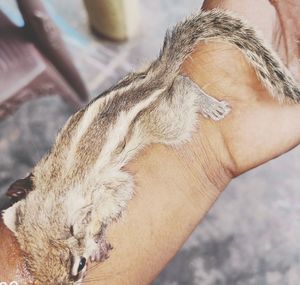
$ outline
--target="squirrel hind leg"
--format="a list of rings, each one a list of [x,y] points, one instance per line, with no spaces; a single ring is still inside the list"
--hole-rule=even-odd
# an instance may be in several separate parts
[[[192,92],[196,94],[196,102],[198,106],[198,112],[202,114],[205,118],[209,118],[215,121],[217,121],[225,118],[227,114],[231,111],[231,109],[230,104],[225,101],[220,101],[211,96],[206,93],[195,83],[189,78],[185,76],[180,76],[180,80],[182,80],[187,88]]]

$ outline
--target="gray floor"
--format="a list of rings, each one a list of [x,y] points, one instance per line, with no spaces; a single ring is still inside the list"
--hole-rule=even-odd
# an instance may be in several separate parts
[[[174,285],[189,284],[216,285],[249,284],[262,285],[266,284],[277,285],[300,285],[300,245],[298,241],[300,233],[300,193],[299,189],[300,157],[299,147],[289,153],[236,179],[228,188],[174,259],[153,284],[158,285]],[[64,0],[47,0],[48,8],[63,31],[67,43],[86,82],[91,94],[95,95],[112,84],[129,71],[148,62],[158,53],[166,28],[200,6],[201,1],[193,0],[169,0],[141,1],[142,20],[139,33],[129,43],[115,44],[92,37],[89,32],[85,14],[80,1]],[[0,122],[0,192],[4,193],[8,185],[14,180],[25,175],[49,148],[55,137],[57,131],[73,111],[57,97],[47,97],[42,99],[26,103],[12,116]],[[0,5],[16,22],[20,22],[11,1],[0,0]]]

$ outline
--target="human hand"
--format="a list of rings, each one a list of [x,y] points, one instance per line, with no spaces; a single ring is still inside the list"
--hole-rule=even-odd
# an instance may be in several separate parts
[[[204,72],[195,72],[199,78],[195,79],[200,85],[207,84],[212,86],[212,93],[217,92],[221,97],[232,101],[233,112],[226,122],[220,122],[225,142],[228,146],[234,160],[237,164],[233,171],[235,175],[247,170],[281,154],[299,143],[299,126],[298,119],[299,107],[285,104],[281,105],[271,99],[254,74],[252,70],[238,51],[232,47],[225,48],[215,43],[216,52],[210,53],[205,46],[195,53],[208,52],[207,57],[209,61],[190,64],[199,70],[204,63],[214,67],[212,73],[221,72],[221,80],[213,80],[208,84],[208,75]],[[299,18],[300,6],[296,0],[288,1],[275,0],[265,1],[259,1],[255,6],[251,0],[240,1],[232,0],[221,1],[217,0],[205,0],[202,8],[208,10],[216,7],[232,11],[241,16],[262,33],[263,39],[277,51],[280,57],[294,75],[296,79],[300,80],[300,71]],[[221,90],[226,90],[226,95],[222,94]],[[206,78],[201,81],[200,76]],[[230,53],[228,49],[235,50]]]
[[[223,120],[217,123],[200,117],[200,130],[196,136],[204,136],[208,139],[212,149],[217,152],[216,157],[222,157],[222,163],[234,177],[273,158],[287,151],[300,143],[300,105],[292,104],[281,104],[271,97],[268,91],[262,86],[253,69],[247,62],[241,52],[232,46],[219,42],[217,43],[201,44],[194,54],[184,65],[183,71],[197,83],[209,94],[219,99],[228,101],[232,108],[231,113]],[[220,136],[217,140],[215,135],[212,141],[207,134],[214,131],[219,132]]]
[[[229,116],[218,123],[199,117],[199,130],[194,136],[192,143],[184,146],[177,150],[167,149],[162,146],[153,146],[127,168],[136,173],[136,196],[131,202],[128,210],[120,222],[112,227],[109,234],[115,248],[109,260],[89,271],[86,280],[91,284],[147,284],[161,269],[174,254],[217,197],[218,191],[213,191],[202,184],[200,171],[205,168],[206,173],[214,184],[223,184],[217,189],[222,190],[228,182],[231,175],[235,176],[272,158],[283,153],[299,143],[300,139],[299,124],[300,109],[298,105],[281,105],[272,99],[257,79],[254,73],[238,50],[222,43],[199,44],[199,48],[183,67],[183,72],[187,74],[211,95],[223,100],[228,100],[233,109]],[[229,177],[219,177],[222,167]],[[192,154],[205,161],[191,160]],[[0,265],[7,262],[1,255]],[[191,186],[192,178],[197,181]],[[204,167],[198,167],[202,162]],[[189,169],[183,167],[188,165]]]

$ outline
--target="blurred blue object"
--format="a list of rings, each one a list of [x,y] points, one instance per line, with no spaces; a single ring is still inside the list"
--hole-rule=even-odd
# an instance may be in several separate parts
[[[8,18],[18,26],[24,26],[24,21],[22,15],[21,15],[17,6],[16,1],[14,1],[0,0],[0,10],[2,10],[8,17]]]

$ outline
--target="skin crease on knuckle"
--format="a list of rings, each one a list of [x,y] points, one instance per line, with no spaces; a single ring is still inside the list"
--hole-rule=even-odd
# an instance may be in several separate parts
[[[67,124],[67,126],[65,130],[72,130],[73,125],[72,125],[75,121],[75,124],[79,124],[78,123],[84,126],[84,125],[88,119],[88,118],[81,113],[80,113],[76,116],[78,117],[77,119],[75,114],[75,119],[72,121],[71,119]],[[243,165],[242,162],[238,161],[235,159],[235,168],[238,164],[239,169],[234,169],[234,175],[236,175],[241,172],[242,172],[260,163],[259,161],[252,162],[253,164],[253,166],[251,165]],[[61,256],[62,249],[65,245],[58,243],[54,245],[52,242],[49,246],[54,247],[55,249],[56,245],[58,249],[57,252],[52,248],[50,249],[49,247],[49,251],[52,251],[54,259],[53,260],[56,258],[67,260],[68,259],[63,259],[66,257]],[[238,148],[239,150],[240,148],[239,147],[235,148],[236,147],[231,147],[231,149],[229,149],[229,153],[231,154],[225,154],[225,156],[228,156],[236,158],[237,157],[243,157],[243,154],[236,153]],[[288,88],[287,94],[288,94],[293,97],[294,95],[294,90],[291,90],[294,88],[297,88],[295,84],[291,81],[292,86],[283,86],[278,87],[279,85],[276,87],[281,88],[283,88],[282,90],[286,90],[284,88]],[[86,258],[84,257],[80,257],[82,258],[77,259],[73,265],[73,266],[77,268],[77,270],[82,267],[82,260],[86,260]],[[70,231],[71,235],[74,235],[71,233],[74,233],[74,229],[75,227],[75,232],[77,232],[78,236],[84,240],[85,240],[85,237],[80,237],[81,231],[81,230],[77,228],[76,229],[77,225],[74,225]],[[88,215],[88,216],[92,215],[92,214],[89,209],[84,208],[84,217],[82,221],[83,225],[84,224],[87,218],[86,216]],[[180,82],[178,83],[183,84],[184,87],[185,85],[185,84],[190,84],[190,82],[189,81],[185,82],[186,79],[179,77]],[[33,179],[38,179],[35,177],[40,175],[43,180],[44,178],[43,173],[39,172],[39,169],[36,174],[35,172],[34,174],[35,178]],[[72,243],[72,242],[76,243],[76,241],[72,240],[70,240],[68,246],[68,247],[73,246],[75,249],[77,245],[73,244]],[[202,124],[202,128],[208,128],[208,125],[211,124],[216,124],[213,122],[208,122],[203,125]],[[264,96],[262,96],[263,100],[265,100],[268,104],[273,100],[268,97],[264,98]],[[108,185],[111,187],[117,187],[121,186],[122,189],[122,185]],[[261,89],[265,91],[259,92],[262,93],[264,92],[265,96],[268,92],[264,89],[263,88]],[[225,145],[226,143],[226,125],[225,128],[225,135],[224,133],[225,141]],[[111,222],[109,218],[105,224],[109,224]],[[25,253],[26,251],[26,246],[27,245],[23,244],[23,251],[25,247]],[[163,94],[165,89],[162,88],[160,91]],[[284,96],[285,94],[286,93],[281,94],[278,92],[279,95]],[[47,157],[44,162],[45,163],[47,163],[48,157]],[[127,178],[129,178],[125,176],[122,177],[122,179]],[[75,194],[74,199],[78,198],[77,197],[75,192]],[[289,82],[290,78],[287,78],[287,82]],[[179,88],[183,88],[181,85],[177,87]],[[171,79],[172,84],[174,80],[175,79]],[[150,108],[151,114],[153,114],[153,112]],[[61,137],[59,137],[58,142],[59,140],[60,139],[64,139]],[[117,213],[114,215],[118,215],[119,214],[118,210]],[[140,102],[135,102],[135,104],[138,104]],[[274,155],[275,154],[271,153],[270,156]],[[283,75],[281,74],[278,76],[280,77]],[[127,83],[128,82],[124,82],[126,86]],[[189,85],[189,91],[191,87],[190,85]],[[195,81],[198,83],[200,83],[196,80],[193,81]],[[261,72],[264,72],[264,70],[261,70]],[[158,96],[159,96],[160,92],[159,94],[155,94]],[[35,193],[33,192],[38,190],[35,190],[31,193]],[[49,264],[50,267],[53,264]],[[292,89],[289,89],[289,87],[293,88]],[[207,124],[207,126],[203,126],[206,124]],[[231,161],[227,159],[226,161]],[[276,75],[276,72],[273,74]],[[297,97],[293,98],[296,99],[297,99]],[[227,132],[230,133],[230,130]],[[19,210],[22,212],[22,209]],[[193,78],[191,77],[191,79],[195,79]],[[228,119],[230,120],[230,116]],[[221,125],[223,125],[221,121]],[[230,122],[228,125],[230,126]],[[42,274],[46,274],[48,273],[44,273]],[[201,84],[198,85],[202,86]],[[213,135],[216,135],[216,131],[215,134]],[[213,144],[212,142],[209,143]],[[268,156],[267,158],[264,159],[268,159]],[[201,119],[202,121],[204,120],[202,119]],[[233,119],[232,119],[233,121],[235,120]],[[246,136],[245,140],[247,138]],[[246,154],[248,153],[246,152],[245,152]],[[248,159],[249,161],[251,160],[249,159]],[[55,170],[56,169],[52,170],[55,171]],[[99,227],[99,225],[96,226]],[[81,249],[77,250],[80,251],[80,250]],[[54,150],[55,152],[55,147]],[[109,204],[109,199],[108,202]]]

